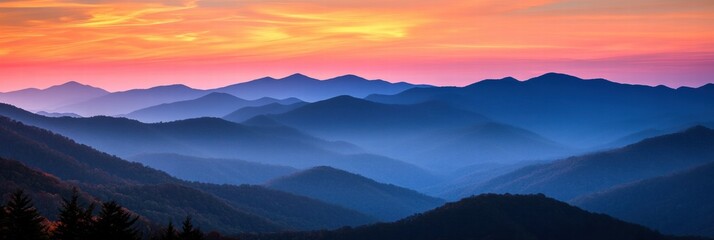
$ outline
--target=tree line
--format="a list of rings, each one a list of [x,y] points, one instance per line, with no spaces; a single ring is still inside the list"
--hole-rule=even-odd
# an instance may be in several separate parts
[[[41,215],[34,206],[31,198],[22,190],[18,190],[12,193],[4,204],[0,205],[0,240],[87,240],[92,239],[115,240],[139,240],[143,239],[160,240],[201,240],[205,239],[203,232],[198,228],[194,227],[190,216],[187,216],[178,230],[171,222],[159,231],[145,234],[137,228],[139,216],[131,213],[115,201],[101,203],[98,214],[94,214],[96,206],[93,202],[85,206],[79,203],[79,192],[75,188],[72,195],[69,199],[63,198],[62,205],[59,209],[57,221],[52,222]]]

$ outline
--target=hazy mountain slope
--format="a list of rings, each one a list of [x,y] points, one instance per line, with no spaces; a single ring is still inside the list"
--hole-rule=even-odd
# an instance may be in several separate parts
[[[239,124],[216,118],[199,118],[165,123],[147,124],[123,118],[100,117],[86,118],[52,118],[36,115],[8,105],[0,104],[0,115],[4,115],[31,125],[49,129],[101,150],[121,156],[131,156],[148,153],[171,153],[203,157],[247,159],[256,162],[302,168],[324,165],[332,166],[361,174],[377,180],[412,188],[422,187],[434,180],[433,176],[424,170],[413,165],[390,158],[371,154],[342,154],[358,152],[359,148],[347,143],[326,141],[285,126],[259,126]]]
[[[281,99],[285,98],[294,97],[307,101],[317,101],[341,95],[349,95],[357,97],[365,97],[370,94],[380,93],[381,94],[394,94],[415,87],[428,87],[421,85],[414,85],[402,82],[398,83],[391,83],[380,80],[367,80],[358,76],[352,75],[347,75],[325,80],[319,80],[300,74],[294,74],[284,78],[278,79],[268,77],[215,89],[209,90],[211,91],[228,93],[246,99],[255,99],[263,97],[269,97]]]
[[[203,158],[173,154],[143,154],[134,157],[130,157],[129,160],[141,163],[147,166],[164,171],[175,177],[185,180],[221,184],[261,184],[271,179],[282,176],[288,175],[297,171],[297,169],[289,167],[263,164],[235,159],[225,159]]]
[[[303,106],[308,103],[302,102],[295,103],[286,105],[278,103],[273,103],[261,106],[251,107],[246,107],[242,108],[230,113],[222,118],[234,122],[240,123],[257,116],[271,114],[279,114],[287,112]]]
[[[137,163],[131,163],[76,143],[67,138],[39,128],[24,125],[6,118],[0,118],[0,157],[15,159],[24,164],[78,185],[86,191],[102,200],[115,199],[124,199],[121,204],[131,206],[133,211],[146,216],[153,222],[164,223],[170,219],[182,219],[188,213],[199,219],[196,223],[209,228],[215,228],[224,232],[233,233],[255,227],[251,230],[270,229],[314,229],[371,222],[373,219],[353,211],[314,200],[260,187],[239,187],[231,185],[218,185],[190,183],[173,178],[166,173],[149,168]],[[136,198],[136,189],[145,192],[157,191],[162,194],[146,194]],[[228,196],[237,191],[242,192],[240,197],[221,198],[217,195]],[[223,203],[218,205],[202,205],[206,202]],[[265,192],[269,192],[271,201],[266,201]],[[226,215],[235,218],[230,221],[225,220]],[[167,185],[181,185],[177,187],[164,187]],[[191,196],[190,198],[174,196]],[[282,224],[289,223],[296,225]]]
[[[442,200],[427,196],[411,190],[391,185],[380,183],[362,176],[329,167],[316,167],[270,181],[265,185],[271,188],[309,197],[359,211],[366,214],[377,217],[384,221],[394,221],[413,214],[429,210],[443,204]]]
[[[21,161],[28,166],[40,169],[54,169],[50,173],[65,180],[75,180],[87,183],[95,183],[99,184],[108,183],[158,183],[175,181],[169,175],[143,166],[136,163],[130,163],[113,156],[99,152],[87,146],[78,144],[67,138],[42,129],[31,127],[4,117],[0,117],[0,152],[0,156]]]
[[[402,153],[393,152],[403,159],[411,159],[423,165],[433,169],[455,169],[480,163],[489,163],[511,164],[531,160],[541,160],[567,156],[578,151],[544,138],[539,135],[524,129],[502,124],[490,122],[456,129],[444,130],[422,136],[406,142],[397,147]]]
[[[584,148],[602,145],[628,134],[652,128],[666,128],[677,125],[690,124],[697,121],[714,119],[714,95],[704,87],[695,89],[689,88],[672,89],[662,86],[653,87],[647,86],[622,84],[600,79],[585,80],[564,74],[549,73],[523,82],[512,78],[481,81],[465,87],[414,88],[395,95],[374,95],[367,98],[372,101],[396,104],[411,104],[432,101],[440,101],[451,105],[483,114],[499,122],[522,127],[543,135],[547,138]]]
[[[438,103],[428,103],[413,105],[394,105],[377,103],[348,96],[341,96],[309,104],[286,113],[269,116],[279,122],[324,138],[344,140],[372,149],[389,148],[384,145],[391,146],[395,143],[437,129],[469,125],[488,121],[485,117],[479,114],[454,108]]]
[[[85,116],[107,115],[108,116],[124,114],[140,109],[160,104],[180,101],[194,99],[206,94],[206,91],[193,89],[184,85],[170,85],[166,86],[160,86],[147,89],[137,89],[120,92],[116,92],[90,99],[80,102],[63,106],[53,110],[57,112],[70,112]]]
[[[436,102],[432,102],[409,105],[381,104],[347,96],[341,96],[318,102],[309,104],[283,114],[269,115],[262,119],[281,123],[327,139],[343,140],[354,143],[370,151],[434,169],[447,171],[474,164],[488,162],[510,163],[527,160],[534,160],[562,156],[575,151],[521,128],[492,122],[482,115]],[[255,122],[254,118],[246,122]]]
[[[43,89],[39,89],[33,88],[4,93],[0,93],[0,102],[11,104],[27,109],[35,111],[49,111],[64,105],[76,103],[109,94],[110,93],[102,89],[82,84],[73,81]]]
[[[569,200],[581,195],[604,190],[616,185],[663,175],[695,166],[714,161],[714,130],[699,126],[689,129],[683,132],[647,139],[638,143],[618,149],[569,158],[546,164],[529,166],[501,176],[489,181],[482,185],[477,187],[474,192],[542,193],[563,200]]]
[[[603,192],[593,194],[576,199],[574,204],[591,211],[606,213],[621,219],[644,225],[668,234],[687,235],[699,235],[714,237],[714,198],[714,162],[709,164],[667,176],[649,179],[634,183],[612,188]]]
[[[594,214],[541,195],[481,195],[445,205],[437,209],[396,222],[372,225],[350,229],[345,229],[329,232],[269,234],[259,236],[243,235],[241,239],[259,239],[263,240],[282,239],[339,239],[343,240],[360,239],[382,240],[395,239],[429,240],[438,239],[463,240],[485,239],[530,239],[565,240],[575,239],[590,240],[611,239],[615,240],[660,239],[678,239],[671,237],[667,237],[641,226],[624,222],[605,215]]]
[[[144,122],[164,122],[203,117],[221,117],[237,109],[245,107],[261,106],[272,103],[285,102],[292,102],[295,100],[289,100],[285,101],[271,98],[262,98],[255,100],[245,100],[226,93],[218,93],[214,92],[196,99],[161,104],[137,110],[122,116]]]

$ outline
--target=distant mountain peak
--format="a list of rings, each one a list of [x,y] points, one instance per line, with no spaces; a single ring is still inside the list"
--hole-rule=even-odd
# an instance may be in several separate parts
[[[527,80],[527,82],[549,82],[560,83],[569,82],[582,81],[583,79],[570,75],[566,74],[553,72],[549,72],[540,76]]]
[[[295,73],[293,74],[283,78],[277,80],[285,80],[294,81],[303,80],[301,81],[308,80],[315,80],[315,79],[303,74],[299,73]]]
[[[83,84],[75,81],[70,81],[59,85],[55,85],[50,87],[44,90],[49,90],[68,89],[88,89],[99,90],[103,92],[107,92],[106,91],[100,88],[94,87],[90,85]]]
[[[353,82],[366,81],[370,81],[362,77],[352,74],[346,74],[348,75],[344,75],[336,77],[326,80],[327,81],[349,81]]]

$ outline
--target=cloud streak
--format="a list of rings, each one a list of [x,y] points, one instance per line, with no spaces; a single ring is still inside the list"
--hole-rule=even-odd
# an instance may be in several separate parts
[[[106,72],[112,71],[114,65],[133,66],[137,75],[161,72],[166,63],[193,65],[197,73],[216,76],[209,84],[218,85],[263,75],[299,71],[322,75],[349,72],[378,77],[389,76],[397,80],[429,82],[439,84],[464,84],[467,80],[439,79],[433,73],[428,80],[421,71],[435,72],[458,71],[446,74],[477,75],[484,78],[497,76],[503,72],[474,69],[475,65],[459,70],[436,63],[469,62],[490,65],[511,58],[515,66],[524,59],[543,62],[594,61],[601,59],[625,59],[629,56],[658,56],[676,53],[679,58],[668,61],[659,59],[653,63],[661,66],[680,65],[683,60],[699,66],[703,53],[714,52],[714,4],[705,0],[635,0],[626,2],[611,0],[526,0],[522,1],[456,0],[377,1],[373,0],[318,1],[314,0],[273,1],[185,0],[181,1],[55,0],[24,0],[20,1],[0,1],[0,70],[17,72],[19,68],[56,68],[68,65],[76,67],[104,67]],[[612,75],[619,81],[642,81],[632,78],[633,74]],[[572,65],[564,64],[562,70],[549,66],[541,69],[569,72]],[[21,85],[5,81],[0,88],[10,89]],[[698,84],[706,81],[703,77],[678,84]],[[534,70],[530,70],[512,69],[514,75],[524,75]],[[598,76],[597,69],[591,69],[585,75]],[[713,72],[706,69],[692,69],[701,74]],[[373,65],[391,66],[390,70],[381,70]],[[302,66],[310,69],[299,69],[290,66]]]

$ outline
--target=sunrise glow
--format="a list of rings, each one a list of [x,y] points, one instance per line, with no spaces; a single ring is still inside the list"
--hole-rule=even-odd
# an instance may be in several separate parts
[[[0,92],[30,87],[43,87],[73,80],[113,90],[118,90],[172,83],[183,83],[196,88],[210,88],[267,76],[279,77],[298,72],[321,78],[351,73],[371,78],[441,85],[465,85],[481,79],[510,76],[522,79],[552,71],[569,73],[583,77],[602,77],[621,82],[676,86],[698,86],[713,81],[714,67],[714,2],[707,0],[527,0],[521,1],[409,0],[382,1],[368,0],[322,1],[312,0],[278,1],[249,0],[241,1],[217,0],[127,1],[109,0],[22,0],[0,2]]]

